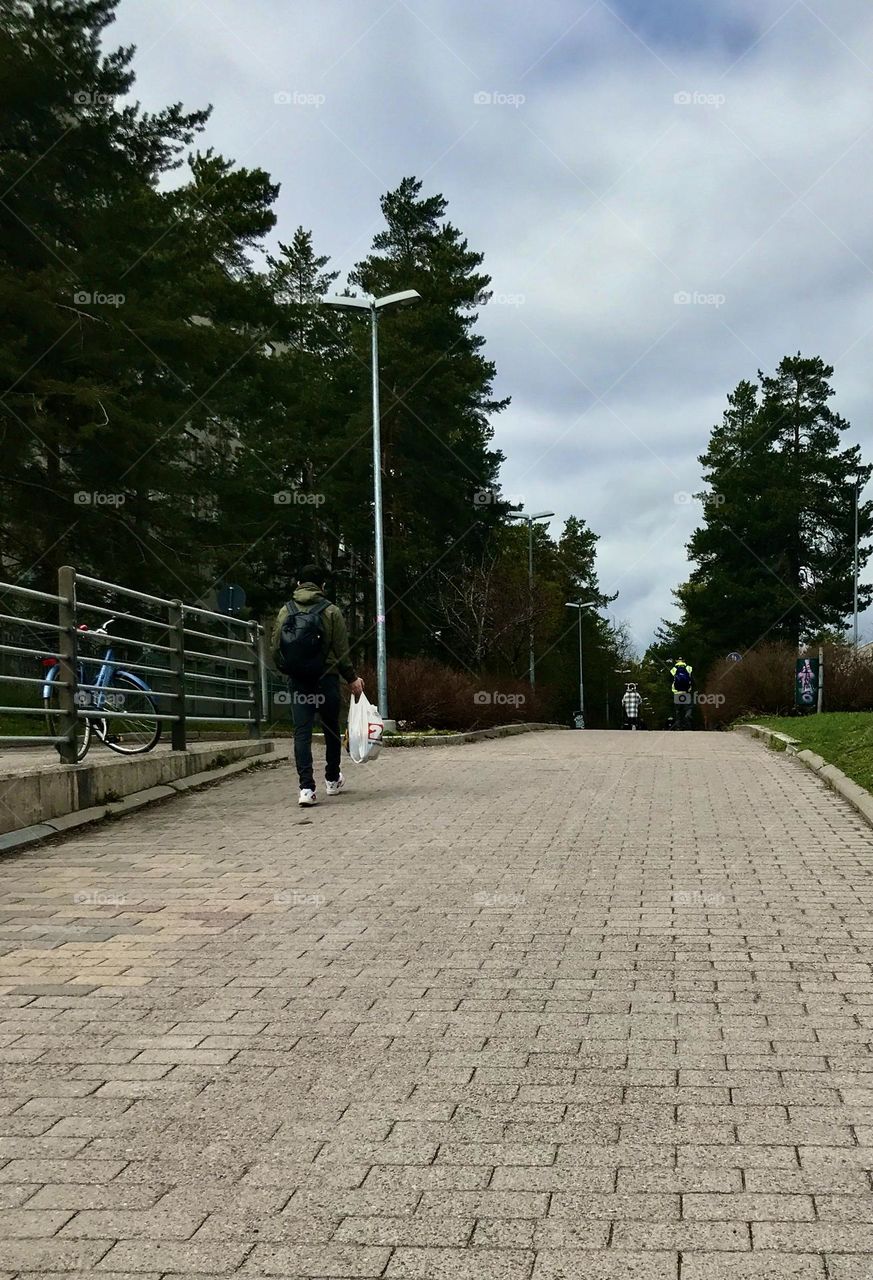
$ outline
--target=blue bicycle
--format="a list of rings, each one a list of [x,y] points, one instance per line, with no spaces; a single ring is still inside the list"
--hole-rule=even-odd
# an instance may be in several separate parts
[[[75,757],[81,761],[88,751],[93,733],[110,749],[122,755],[144,754],[154,749],[161,737],[161,721],[143,717],[157,715],[157,707],[146,682],[132,672],[120,668],[116,663],[111,646],[108,642],[100,659],[83,659],[78,666],[76,699],[79,709]],[[43,697],[50,734],[58,738],[62,732],[58,686],[59,662],[54,658],[49,661],[43,687]],[[92,631],[85,624],[78,628],[81,637],[110,641],[108,629],[115,621],[113,617]]]

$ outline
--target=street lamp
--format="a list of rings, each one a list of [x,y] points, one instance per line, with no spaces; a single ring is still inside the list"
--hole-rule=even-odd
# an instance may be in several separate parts
[[[579,728],[584,728],[584,692],[583,669],[582,624],[582,610],[598,606],[596,600],[584,603],[574,602],[565,602],[565,607],[577,609],[578,613],[578,639],[579,661],[579,701],[581,721]]]
[[[858,580],[859,572],[859,501],[861,482],[860,477],[856,475],[854,489],[854,549],[853,572],[853,642],[855,651],[857,652],[859,639],[858,599],[859,584]]]
[[[510,512],[508,518],[526,522],[528,526],[529,536],[529,554],[528,559],[529,581],[530,618],[529,637],[529,680],[531,688],[535,687],[534,619],[533,608],[533,527],[535,522],[548,519],[556,515],[552,510],[528,515],[517,512]]]
[[[377,668],[377,690],[378,706],[387,727],[394,727],[388,719],[387,654],[381,465],[380,402],[379,393],[378,322],[380,313],[390,308],[410,305],[420,300],[421,295],[415,290],[407,290],[377,298],[370,297],[334,296],[324,299],[327,306],[346,311],[369,311],[371,321],[371,355],[375,545]]]

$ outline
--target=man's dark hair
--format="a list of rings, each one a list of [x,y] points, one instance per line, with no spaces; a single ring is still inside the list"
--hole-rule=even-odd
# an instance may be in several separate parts
[[[324,570],[316,564],[311,563],[301,567],[297,575],[297,579],[299,583],[310,582],[320,586],[324,584],[327,576]]]

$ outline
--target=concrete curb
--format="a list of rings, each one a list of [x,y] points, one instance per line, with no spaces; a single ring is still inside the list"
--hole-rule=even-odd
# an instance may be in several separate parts
[[[790,754],[796,754],[796,749],[800,744],[798,740],[787,735],[760,725],[750,724],[735,725],[735,729],[745,731],[762,740],[772,749],[779,751],[785,751]]]
[[[222,767],[187,776],[165,785],[154,786],[129,794],[122,799],[67,813],[27,827],[0,834],[0,853],[12,851],[41,842],[78,828],[109,819],[121,818],[153,803],[218,782],[258,765],[275,764],[286,758],[288,753],[276,749],[270,740],[266,740],[269,745],[258,754],[253,754]]]
[[[569,726],[549,723],[531,723],[525,724],[501,726],[480,730],[441,735],[396,734],[383,738],[383,746],[412,748],[417,747],[448,746],[512,736],[523,733],[556,730],[569,730]]]
[[[159,750],[142,756],[90,758],[76,765],[40,761],[22,770],[13,770],[3,778],[3,805],[0,811],[0,834],[7,834],[93,808],[102,809],[153,788],[163,788],[234,762],[262,757],[276,751],[272,739],[244,740],[192,746],[187,752]]]
[[[775,749],[786,751],[819,777],[826,786],[844,799],[873,827],[873,795],[855,782],[835,766],[830,764],[817,754],[805,748],[798,750],[799,741],[759,725],[741,725],[736,727],[749,731],[756,737],[765,741],[775,739],[785,744]]]

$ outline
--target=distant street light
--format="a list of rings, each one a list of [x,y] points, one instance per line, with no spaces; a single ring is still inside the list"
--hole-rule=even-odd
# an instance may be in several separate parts
[[[369,311],[371,321],[371,356],[375,545],[377,673],[377,694],[379,710],[389,727],[394,727],[388,719],[387,652],[382,500],[378,336],[378,321],[380,313],[391,308],[411,305],[420,300],[421,295],[415,290],[407,290],[378,298],[334,296],[325,299],[325,304],[338,310],[353,311]]]
[[[859,583],[859,500],[861,483],[860,477],[856,476],[854,488],[854,549],[853,572],[853,640],[854,648],[857,652],[859,640],[859,624],[858,605]]]
[[[517,512],[510,512],[508,518],[526,522],[528,526],[529,536],[529,554],[528,558],[529,582],[530,619],[529,632],[529,680],[531,688],[535,687],[534,619],[533,608],[533,526],[535,522],[548,519],[556,515],[552,510],[528,515]]]
[[[584,729],[584,690],[583,667],[582,622],[582,613],[584,609],[597,607],[597,601],[583,602],[565,602],[565,607],[577,609],[578,613],[578,642],[579,664],[579,702],[581,721],[579,727]]]

